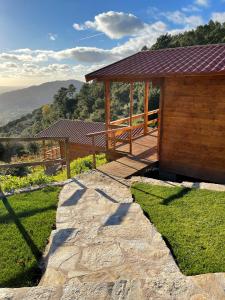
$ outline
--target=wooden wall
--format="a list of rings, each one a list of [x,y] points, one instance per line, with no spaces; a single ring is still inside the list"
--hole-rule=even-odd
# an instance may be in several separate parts
[[[160,158],[160,168],[163,170],[201,179],[221,183],[225,183],[225,76],[214,76],[210,77],[196,77],[174,78],[165,78],[162,90],[162,102],[160,138],[160,148],[159,152]]]
[[[92,154],[92,146],[88,145],[80,144],[69,143],[69,151],[70,161],[75,160],[73,159],[84,157],[88,155]],[[60,147],[63,158],[64,156],[64,144],[62,143],[60,143]],[[103,151],[105,149],[103,149],[98,148],[97,147],[96,152],[100,153],[102,149]]]

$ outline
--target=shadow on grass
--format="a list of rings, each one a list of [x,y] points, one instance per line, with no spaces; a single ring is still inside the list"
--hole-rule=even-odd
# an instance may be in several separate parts
[[[161,205],[168,205],[172,202],[181,198],[190,192],[191,192],[191,188],[186,188],[186,187],[181,189],[178,193],[171,195],[170,196],[166,198],[159,196],[158,196],[153,193],[151,193],[145,190],[138,188],[135,186],[131,187],[136,190],[160,199],[162,199]],[[132,194],[133,198],[135,198],[134,194],[133,196]]]
[[[4,287],[11,288],[19,288],[24,286],[24,282],[26,282],[26,287],[33,286],[37,286],[41,277],[42,273],[41,269],[38,267],[38,263],[36,261],[32,266],[22,271],[15,274],[9,278],[5,280],[1,280],[0,287],[1,288],[6,288]]]
[[[39,261],[42,255],[42,254],[31,238],[29,234],[26,230],[25,228],[20,221],[18,217],[11,206],[7,198],[3,195],[2,196],[2,201],[5,207],[8,212],[10,217],[14,222],[22,236],[30,249],[36,260],[37,261]]]
[[[160,196],[158,196],[145,190],[135,187],[137,186],[132,186],[132,189],[134,189],[138,191],[142,192],[148,195],[150,195],[157,198],[164,200],[164,198]],[[134,194],[133,196],[132,194],[133,198],[135,198]]]
[[[44,212],[49,210],[56,209],[56,206],[54,205],[50,205],[50,206],[43,208],[39,208],[26,211],[22,212],[20,212],[16,214],[17,218],[30,217],[36,214]],[[10,214],[8,215],[7,215],[0,217],[0,223],[5,223],[14,222],[14,219],[13,219],[11,214]]]
[[[189,188],[182,188],[179,192],[164,199],[163,198],[162,204],[164,205],[168,205],[172,202],[179,199],[180,198],[181,198],[190,192],[192,190]]]

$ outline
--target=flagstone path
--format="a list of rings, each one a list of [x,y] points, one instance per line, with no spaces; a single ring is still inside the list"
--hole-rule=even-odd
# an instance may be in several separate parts
[[[60,194],[56,222],[56,229],[52,233],[45,257],[46,265],[46,271],[38,287],[31,288],[9,289],[0,289],[0,299],[13,299],[74,300],[78,299],[85,300],[126,300],[168,299],[214,300],[225,299],[225,274],[221,273],[201,275],[189,277],[185,276],[181,273],[160,234],[144,215],[139,205],[133,202],[129,187],[129,181],[111,178],[95,170],[77,177],[63,188]]]

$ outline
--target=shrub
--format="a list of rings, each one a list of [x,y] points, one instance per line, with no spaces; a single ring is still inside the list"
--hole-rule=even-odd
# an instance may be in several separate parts
[[[27,175],[23,177],[15,176],[15,174],[3,175],[0,174],[0,185],[3,191],[8,192],[18,189],[37,185],[46,184],[50,183],[54,181],[61,181],[66,180],[66,170],[60,171],[57,175],[53,176],[49,176],[45,174],[42,167],[36,167],[32,173]],[[83,158],[79,158],[71,162],[70,167],[71,165],[71,176],[73,177],[79,174],[92,169],[92,154]],[[96,157],[96,165],[99,166],[106,163],[106,159],[105,154],[97,154]]]
[[[70,165],[71,169],[71,176],[73,177],[84,172],[92,169],[93,167],[93,160],[92,155],[90,155],[85,157],[76,159],[73,161],[72,161]],[[100,154],[96,155],[96,165],[97,167],[101,165],[106,163],[106,158],[105,154]],[[55,180],[58,181],[66,180],[66,170],[64,170],[62,171],[56,175],[54,177]]]
[[[28,150],[30,154],[37,155],[39,153],[40,149],[40,145],[38,143],[32,142],[28,144],[27,149]]]
[[[53,181],[53,178],[50,176],[45,175],[43,172],[35,172],[32,174],[27,175],[29,176],[22,177],[14,176],[10,175],[0,176],[1,187],[3,191],[8,192],[12,191],[16,189],[38,185],[45,184],[49,183]]]
[[[27,176],[30,172],[29,168],[24,166],[19,166],[21,167],[10,168],[3,170],[0,174],[3,175],[9,175],[21,177]]]

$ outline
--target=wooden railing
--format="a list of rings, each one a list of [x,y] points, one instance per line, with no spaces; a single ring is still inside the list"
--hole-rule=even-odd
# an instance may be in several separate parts
[[[67,137],[59,138],[55,137],[47,138],[49,137],[44,138],[40,137],[23,137],[25,138],[19,137],[12,137],[8,138],[0,138],[0,143],[27,142],[42,141],[44,150],[43,151],[43,160],[31,161],[21,161],[10,163],[4,164],[0,164],[0,169],[5,169],[18,167],[23,166],[36,166],[40,165],[47,166],[60,163],[66,165],[67,177],[68,178],[72,177],[71,176],[70,166],[69,151],[69,140]],[[51,141],[64,142],[65,154],[64,158],[61,158],[61,152],[59,157],[59,147],[54,147],[52,154],[48,153],[49,149],[46,152],[45,145],[45,141]]]
[[[124,118],[113,121],[110,122],[110,125],[119,125],[124,124],[130,121],[130,117],[125,117],[127,118]],[[133,115],[131,119],[133,120],[131,121],[136,120],[142,118],[144,118],[145,114],[144,113],[140,113],[142,114]],[[148,116],[151,115],[157,114],[159,111],[159,109],[155,109],[157,110],[153,110],[148,112]]]
[[[144,130],[145,124],[144,122],[139,124],[130,126],[124,125],[125,123],[130,122],[130,117],[126,117],[128,118],[124,118],[110,122],[110,129],[108,130],[90,133],[85,136],[92,138],[93,167],[96,168],[96,142],[95,138],[98,136],[105,135],[106,137],[107,146],[106,153],[108,150],[112,150],[116,151],[116,143],[119,142],[128,142],[129,144],[130,150],[130,154],[132,154],[132,141],[138,137],[143,136],[144,134]],[[144,117],[145,113],[143,113],[132,116],[132,120],[136,120]],[[148,121],[146,125],[153,125],[157,123],[158,121],[158,117],[156,118]],[[157,114],[159,112],[159,108],[148,112],[148,116],[151,115]],[[139,128],[143,128],[143,131],[138,134],[134,136],[133,135],[134,130]],[[127,135],[125,134],[128,133]]]

